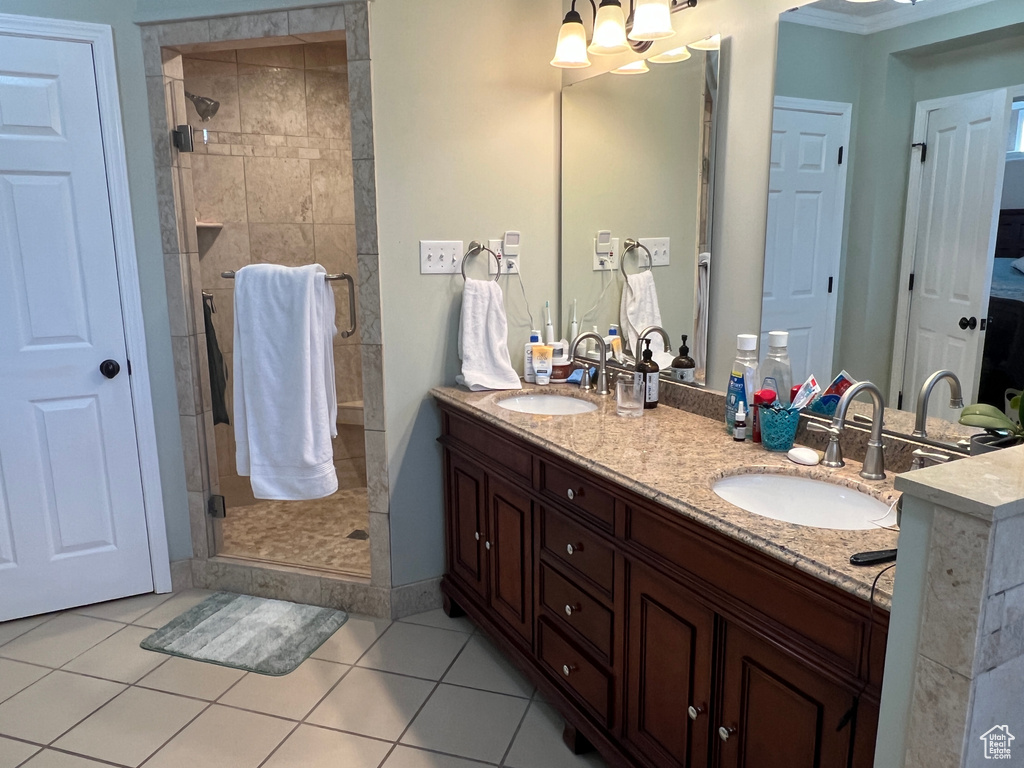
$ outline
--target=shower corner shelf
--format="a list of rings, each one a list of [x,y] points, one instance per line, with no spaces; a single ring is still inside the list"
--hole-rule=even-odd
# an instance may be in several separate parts
[[[219,229],[223,228],[223,223],[219,222],[215,222],[201,221],[197,219],[195,222],[195,226],[199,229]]]

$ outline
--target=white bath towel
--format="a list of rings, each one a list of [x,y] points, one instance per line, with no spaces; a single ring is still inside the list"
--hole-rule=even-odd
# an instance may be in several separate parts
[[[462,362],[462,374],[457,377],[457,382],[473,391],[519,389],[521,385],[519,377],[511,365],[507,342],[507,321],[501,289],[494,281],[467,279],[465,284],[459,332],[459,355]]]
[[[244,266],[236,272],[234,292],[233,409],[238,475],[249,476],[256,499],[299,500],[322,498],[338,490],[331,438],[337,435],[337,402],[333,356],[333,337],[336,333],[333,289],[325,279],[326,271],[320,264],[293,268],[266,264]]]
[[[620,306],[620,324],[623,329],[630,349],[636,358],[640,359],[643,351],[637,348],[639,334],[648,327],[654,325],[661,326],[662,320],[652,270],[646,270],[629,276],[623,288]],[[650,349],[654,355],[667,351],[660,335],[652,335]]]

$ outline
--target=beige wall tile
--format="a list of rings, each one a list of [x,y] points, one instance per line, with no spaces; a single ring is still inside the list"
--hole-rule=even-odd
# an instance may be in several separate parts
[[[347,67],[347,46],[344,40],[308,44],[304,46],[305,54],[305,69],[321,69]]]
[[[288,12],[288,30],[290,35],[295,35],[326,32],[333,30],[345,30],[345,24],[344,10],[341,5],[327,7],[302,9]]]
[[[358,268],[358,277],[357,284],[359,315],[359,337],[363,343],[372,344],[382,344],[381,321],[381,306],[378,256],[374,254],[357,256]]]
[[[348,48],[348,61],[365,60],[370,58],[369,45],[369,29],[367,7],[367,2],[354,2],[345,4],[345,18],[346,40]]]
[[[331,273],[345,272],[356,276],[358,268],[356,254],[355,229],[354,224],[314,224],[314,234],[316,261],[324,266]]]
[[[208,518],[206,512],[206,494],[200,491],[188,491],[188,500],[191,536],[193,545],[193,557],[204,559],[210,556],[208,537]]]
[[[346,74],[319,70],[307,70],[305,77],[305,89],[308,129],[308,135],[315,137],[349,139],[351,134],[349,114],[349,82]]]
[[[287,12],[270,12],[211,19],[209,23],[210,41],[239,41],[249,39],[284,36],[288,35],[287,26]]]
[[[217,156],[209,155],[196,155],[193,159],[193,180],[196,204],[196,217],[202,221],[231,222],[235,223],[247,221],[246,201],[246,181],[242,158]],[[224,145],[211,145],[210,150]]]
[[[392,594],[392,618],[396,619],[421,613],[441,607],[442,599],[440,588],[440,577],[437,578],[394,587]]]
[[[226,222],[222,228],[203,228],[199,230],[199,253],[201,272],[201,282],[204,290],[213,291],[222,290],[226,280],[220,276],[223,271],[237,270],[251,262],[250,253],[249,226],[241,222]]]
[[[362,389],[363,376],[362,372],[361,345],[346,345],[334,347],[335,367],[335,374],[338,402],[344,402],[363,399]]]
[[[961,752],[967,720],[967,709],[970,696],[970,680],[922,656],[918,656],[914,687],[911,720],[907,735],[905,768],[932,768],[936,766],[956,766],[961,764]]]
[[[360,426],[343,424],[338,426],[338,436],[332,439],[333,456],[335,460],[349,459],[366,456],[366,446],[363,433],[364,429]]]
[[[362,456],[354,459],[348,459],[334,462],[340,490],[350,490],[366,488],[366,471],[365,460]]]
[[[254,158],[244,158],[247,202],[250,222],[284,223],[313,223],[313,206],[310,183],[310,160],[275,158]]]
[[[304,75],[303,70],[239,65],[238,81],[240,106],[241,130],[248,133],[298,135],[306,135],[307,129],[304,89]]]
[[[390,590],[365,583],[324,577],[322,581],[322,605],[375,617],[390,617],[390,599]]]
[[[155,168],[159,217],[163,252],[168,253],[185,251],[185,244],[183,234],[179,227],[178,212],[178,202],[179,186],[178,170],[167,166]]]
[[[289,266],[300,266],[314,263],[314,236],[312,224],[275,224],[253,223],[249,225],[252,259],[253,263],[271,263]]]
[[[180,415],[195,415],[198,411],[199,389],[194,376],[194,363],[191,350],[193,337],[185,336],[175,336],[171,337],[176,387],[178,398],[178,411]]]
[[[371,512],[369,516],[369,529],[371,553],[371,584],[386,587],[391,587],[391,558],[390,535],[390,519],[388,515]]]
[[[367,467],[367,482],[369,510],[374,513],[388,514],[390,510],[388,465],[387,464],[386,437],[385,432],[366,430],[365,436]]]
[[[371,70],[369,61],[358,61],[351,64],[348,70],[348,85],[350,97],[351,149],[353,158],[362,160],[374,158],[373,131]]]
[[[229,62],[235,62],[237,59],[235,49],[229,50],[195,50],[189,52],[188,57],[194,59],[198,59],[210,61]]]
[[[185,462],[186,486],[188,491],[202,491],[202,475],[200,466],[201,460],[199,444],[199,436],[197,416],[181,416],[180,421],[182,444]]]
[[[217,113],[206,122],[202,121],[193,105],[189,103],[186,108],[187,122],[199,130],[240,132],[239,102],[237,72],[237,65],[233,62],[212,61],[188,57],[183,57],[185,77],[184,88],[194,95],[211,98],[220,102]]]
[[[164,257],[165,283],[167,290],[169,319],[172,336],[186,336],[194,331],[191,297],[186,301],[184,285],[185,280],[182,269],[182,259],[187,259],[187,255],[180,255],[176,253],[166,253]]]
[[[166,77],[160,76],[148,76],[146,80],[152,139],[154,151],[154,161],[157,166],[169,166],[173,164],[172,153],[176,154],[170,136],[170,129],[172,118],[170,99],[170,84]]]
[[[233,286],[230,282],[218,277],[218,281],[213,290],[215,311],[212,318],[218,344],[228,366],[229,391],[230,389],[230,362],[228,358],[233,348],[233,326],[234,306],[233,291],[232,287],[223,288],[219,287],[224,285]]]
[[[182,232],[186,253],[198,253],[198,233],[195,224],[196,219],[194,189],[194,176],[191,167],[191,156],[187,153],[182,156],[189,159],[189,167],[180,167],[177,171],[180,181],[180,200],[179,227]]]
[[[1024,584],[1024,558],[1020,557],[1024,549],[1024,514],[997,521],[995,534],[992,567],[989,589],[990,594],[1006,590]]]
[[[382,348],[378,345],[362,344],[363,380],[364,424],[367,430],[385,431],[385,411],[382,363]]]
[[[247,64],[271,67],[280,67],[298,69],[304,68],[304,60],[303,45],[277,45],[279,46],[257,47],[237,50],[237,60],[239,64]]]
[[[222,479],[229,476],[238,476],[235,464],[235,449],[233,425],[217,424],[215,428],[215,439],[217,451],[219,474]]]
[[[340,161],[314,160],[310,162],[313,204],[313,222],[320,224],[353,224],[355,220],[355,212],[353,196],[353,182],[351,165],[344,160]]]
[[[357,248],[361,254],[378,254],[378,246],[376,195],[376,185],[374,161],[369,159],[361,159],[352,161],[357,235]]]
[[[314,605],[318,604],[321,598],[321,582],[319,577],[279,570],[267,569],[254,569],[252,576],[252,594],[257,596]]]

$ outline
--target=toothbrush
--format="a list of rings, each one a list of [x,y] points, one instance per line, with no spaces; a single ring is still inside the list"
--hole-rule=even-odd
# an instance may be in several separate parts
[[[577,299],[573,298],[572,316],[570,326],[570,331],[569,340],[575,339],[579,332],[579,328],[577,318]]]
[[[545,343],[550,345],[555,343],[555,336],[550,313],[550,306],[548,300],[545,303],[545,315],[546,319],[545,326]]]

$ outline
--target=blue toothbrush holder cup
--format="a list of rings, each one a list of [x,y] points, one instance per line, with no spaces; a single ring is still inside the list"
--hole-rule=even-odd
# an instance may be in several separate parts
[[[772,406],[760,405],[760,424],[763,446],[766,450],[774,452],[788,452],[793,446],[800,418],[800,411],[795,409],[785,409],[775,410]]]

